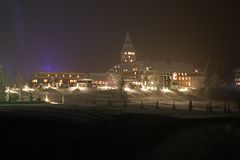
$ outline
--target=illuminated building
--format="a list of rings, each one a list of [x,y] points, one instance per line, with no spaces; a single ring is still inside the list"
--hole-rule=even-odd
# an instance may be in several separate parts
[[[240,67],[234,70],[234,82],[236,87],[240,88]]]
[[[136,61],[136,57],[135,50],[133,46],[132,40],[131,39],[129,33],[127,33],[125,41],[123,47],[121,51],[121,62],[124,63],[134,62]]]
[[[92,86],[96,88],[99,87],[103,87],[108,85],[108,82],[107,73],[90,73],[89,75],[88,73],[88,78],[93,80],[92,85],[94,85]]]
[[[31,83],[30,83],[32,87],[46,86],[57,87],[67,87],[76,86],[77,82],[81,79],[87,78],[87,74],[83,73],[73,73],[55,72],[37,72],[31,76]]]
[[[115,86],[116,86],[118,82],[117,82],[120,78],[124,78],[124,81],[129,83],[130,84],[140,86],[148,79],[148,75],[152,74],[151,67],[147,67],[141,63],[136,61],[136,53],[132,42],[130,36],[128,32],[127,34],[121,52],[121,63],[115,65],[108,70],[108,77],[110,85]]]
[[[127,33],[123,47],[121,51],[121,63],[117,64],[110,68],[108,72],[110,81],[111,82],[116,85],[118,80],[121,78],[123,78],[125,82],[142,87],[147,88],[165,88],[182,87],[203,88],[203,82],[204,78],[202,73],[195,69],[191,65],[179,62],[159,61],[136,61],[136,52],[133,46],[129,33]]]

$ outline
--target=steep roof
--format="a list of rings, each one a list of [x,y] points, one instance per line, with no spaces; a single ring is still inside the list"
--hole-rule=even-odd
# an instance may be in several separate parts
[[[127,33],[123,47],[121,52],[135,52],[135,50],[133,46],[133,42],[132,41],[129,33],[127,31]]]

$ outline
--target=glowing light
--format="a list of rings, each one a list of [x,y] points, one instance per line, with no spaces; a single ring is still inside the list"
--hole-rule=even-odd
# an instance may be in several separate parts
[[[142,87],[141,90],[145,92],[149,92],[149,88],[148,90],[147,87]]]
[[[128,55],[135,55],[135,53],[133,52],[128,52]]]
[[[6,87],[5,93],[13,93],[17,94],[18,92],[17,91],[12,89],[12,90],[8,87]]]
[[[171,93],[172,91],[167,88],[163,88],[161,91],[165,93]]]
[[[36,79],[32,80],[32,83],[37,83],[38,81],[39,80]]]
[[[35,91],[35,90],[31,88],[27,85],[25,85],[22,90],[26,92]]]
[[[173,74],[173,80],[177,80],[177,73],[175,71]]]
[[[180,88],[179,91],[181,92],[185,92],[189,91],[187,87],[183,88]]]
[[[132,92],[132,89],[128,88],[130,87],[126,87],[125,86],[124,91],[128,92]]]
[[[47,94],[46,95],[44,101],[46,102],[50,102]]]

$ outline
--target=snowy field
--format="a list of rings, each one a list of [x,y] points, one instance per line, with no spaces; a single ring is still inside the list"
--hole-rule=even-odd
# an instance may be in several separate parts
[[[130,106],[126,107],[120,106],[95,105],[91,104],[86,105],[52,105],[48,104],[22,105],[0,105],[0,134],[1,144],[5,148],[0,151],[1,155],[16,159],[88,159],[123,160],[129,160],[186,159],[221,159],[231,159],[235,155],[239,156],[239,152],[235,149],[240,147],[238,143],[240,139],[240,120],[238,115],[234,113],[230,113],[216,112],[210,113],[203,111],[172,110],[161,106],[159,109],[148,107],[141,109],[137,106]],[[218,146],[224,146],[226,145],[230,146],[227,148]],[[225,153],[225,157],[221,156]]]
[[[183,160],[188,159],[192,159],[201,160],[205,159],[230,160],[240,156],[238,149],[240,146],[240,119],[236,105],[232,100],[229,104],[232,112],[224,111],[224,101],[211,101],[213,112],[206,111],[206,106],[210,102],[198,94],[174,93],[144,92],[129,92],[127,96],[127,101],[125,104],[122,96],[117,92],[112,90],[108,91],[85,90],[84,92],[75,91],[67,93],[63,91],[49,90],[33,94],[34,98],[41,97],[42,101],[43,99],[55,104],[0,104],[0,137],[1,143],[4,148],[0,153],[3,156],[8,156],[9,159],[91,159],[120,160],[156,160],[161,159],[166,160],[179,159]],[[189,100],[192,100],[193,111],[188,111]],[[29,99],[29,92],[24,92],[24,99]],[[173,109],[173,102],[175,102],[175,109]],[[64,98],[64,104],[61,104]]]

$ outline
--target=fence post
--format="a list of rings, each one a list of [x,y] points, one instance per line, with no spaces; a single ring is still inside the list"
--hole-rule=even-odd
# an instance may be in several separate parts
[[[227,110],[227,105],[225,100],[224,102],[224,112],[228,111]]]
[[[189,102],[189,104],[188,111],[192,111],[193,110],[192,101],[191,99]]]
[[[175,101],[173,101],[173,110],[177,109],[176,108]]]
[[[240,104],[238,104],[238,114],[240,114]]]
[[[209,106],[209,112],[212,112],[212,104],[210,99]]]
[[[159,104],[157,99],[156,104],[156,108],[159,109]]]
[[[231,110],[230,105],[230,101],[229,100],[227,106],[227,110],[230,114]]]

